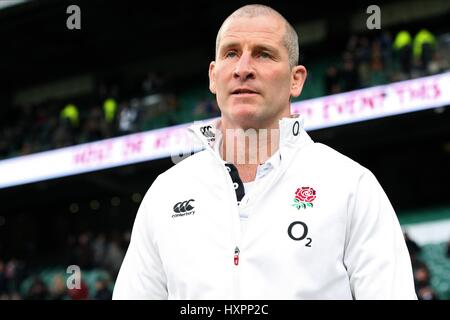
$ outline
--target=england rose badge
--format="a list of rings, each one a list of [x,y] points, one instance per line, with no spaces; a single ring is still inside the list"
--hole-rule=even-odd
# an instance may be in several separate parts
[[[309,208],[307,207],[313,208],[313,203],[311,203],[315,200],[316,196],[316,191],[311,187],[301,187],[296,190],[295,194],[294,203],[291,205],[298,209],[302,208],[304,209]]]

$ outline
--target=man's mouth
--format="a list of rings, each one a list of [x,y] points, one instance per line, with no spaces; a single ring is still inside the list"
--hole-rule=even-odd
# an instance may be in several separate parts
[[[244,95],[253,94],[257,94],[259,93],[251,89],[245,88],[239,88],[232,91],[233,96],[234,95]]]

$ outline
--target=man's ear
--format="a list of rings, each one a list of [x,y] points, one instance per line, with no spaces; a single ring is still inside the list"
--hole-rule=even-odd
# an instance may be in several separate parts
[[[209,87],[210,91],[214,94],[216,94],[216,90],[215,75],[215,61],[212,61],[209,66]]]
[[[291,96],[293,97],[297,97],[299,96],[301,92],[307,76],[307,71],[305,67],[301,65],[297,65],[299,66],[295,66],[292,70],[291,89]]]

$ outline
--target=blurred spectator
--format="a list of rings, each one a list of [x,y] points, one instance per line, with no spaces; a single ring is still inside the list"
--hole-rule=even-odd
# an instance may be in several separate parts
[[[103,105],[104,117],[108,126],[112,127],[114,121],[116,117],[117,107],[117,102],[114,98],[110,97],[103,102]]]
[[[101,277],[96,280],[95,289],[96,287],[96,292],[94,296],[95,301],[96,300],[111,300],[112,298],[112,292],[109,288],[109,279],[108,279]]]
[[[1,259],[0,262],[0,300],[5,299],[6,299],[9,293],[5,271],[5,265],[3,261]]]
[[[440,73],[450,68],[450,66],[447,60],[446,60],[441,52],[434,52],[431,60],[429,64],[428,65],[427,73],[430,74],[435,74]]]
[[[180,106],[178,102],[178,100],[175,94],[164,94],[164,99],[168,117],[167,122],[167,126],[170,126],[179,124],[186,121],[187,120],[180,119],[180,109],[179,111]],[[207,111],[205,112],[208,112],[214,109],[214,106],[209,105],[207,106],[206,107]],[[187,121],[192,120],[191,118]],[[195,119],[195,115],[193,118]]]
[[[5,275],[7,280],[9,284],[9,288],[10,293],[15,293],[19,291],[20,284],[23,279],[24,279],[25,276],[24,263],[14,258],[11,258],[6,264],[5,271]]]
[[[421,288],[425,287],[430,285],[430,274],[428,269],[429,268],[424,265],[423,265],[414,269],[414,279],[416,290],[417,291]]]
[[[333,94],[339,93],[341,91],[339,81],[338,72],[337,68],[333,65],[328,68],[326,72],[325,83],[326,94],[328,95]]]
[[[67,130],[67,126],[60,123],[56,129],[53,136],[52,140],[52,144],[54,148],[61,148],[70,145],[72,141],[72,135],[68,129]]]
[[[383,64],[386,69],[387,70],[391,70],[392,66],[392,36],[390,32],[386,30],[384,30],[381,35],[379,39],[381,48],[381,55]]]
[[[146,75],[142,82],[141,86],[143,95],[149,95],[157,93],[159,93],[163,86],[163,79],[160,73],[151,71],[146,74]]]
[[[89,297],[89,289],[84,280],[81,280],[80,287],[80,288],[76,289],[78,288],[68,289],[67,292],[68,296],[73,300],[87,300]]]
[[[359,88],[359,77],[356,69],[355,62],[353,57],[350,52],[345,52],[343,56],[343,63],[342,68],[340,74],[340,76],[342,80],[342,87],[343,91],[350,91]]]
[[[99,266],[101,265],[103,261],[106,254],[106,250],[107,246],[106,237],[104,233],[99,233],[95,238],[92,244],[93,261],[94,265]]]
[[[410,78],[413,64],[412,47],[412,38],[409,32],[405,30],[401,30],[403,31],[398,32],[396,36],[393,44],[393,48],[397,54],[401,67],[401,72]]]
[[[363,64],[368,64],[370,60],[370,43],[368,38],[364,36],[361,36],[358,41],[358,44],[356,50],[355,58],[356,62],[358,65]]]
[[[419,255],[415,255],[411,256],[413,270],[415,270],[419,268],[428,268],[425,262],[422,261],[419,257]]]
[[[358,46],[358,40],[359,42],[358,36],[353,34],[353,35],[350,36],[346,46],[346,51],[351,53],[354,57],[356,55]]]
[[[122,134],[126,134],[134,132],[136,128],[135,124],[138,116],[138,110],[136,106],[132,106],[132,107],[127,103],[129,102],[125,102],[121,104],[121,108],[119,116],[119,132]]]
[[[61,111],[61,112],[60,116],[63,123],[67,123],[68,127],[77,127],[79,124],[79,113],[78,109],[75,104],[71,103],[68,103]]]
[[[75,249],[75,259],[76,259],[74,264],[78,265],[82,270],[87,269],[91,269],[93,266],[93,262],[92,264],[93,259],[90,241],[90,237],[89,233],[85,232],[83,232],[79,235],[78,240],[77,246]]]
[[[54,276],[52,280],[52,284],[50,288],[50,299],[55,300],[65,300],[68,298],[67,291],[67,287],[63,277],[59,274],[58,274]]]
[[[82,130],[82,134],[81,134],[83,142],[90,142],[99,140],[103,139],[107,137],[107,126],[104,117],[102,116],[102,112],[99,106],[95,105],[94,107],[89,110],[88,116],[83,126]]]
[[[406,232],[404,232],[404,238],[410,255],[412,259],[416,256],[421,252],[421,248],[420,247],[414,240],[410,238],[409,234]]]
[[[371,51],[370,73],[369,82],[369,86],[373,86],[382,84],[387,82],[388,80],[386,76],[386,72],[384,67],[382,57],[381,46],[380,41],[376,40],[372,42]]]
[[[419,70],[426,71],[428,68],[428,66],[432,59],[436,44],[436,40],[434,35],[426,29],[421,29],[414,38],[413,43],[413,55],[415,60],[419,66]]]
[[[12,295],[11,293],[9,299],[12,300],[22,300],[22,296],[17,292],[13,292]]]
[[[434,290],[429,286],[428,285],[421,288],[417,291],[417,295],[419,300],[439,300],[438,296]]]
[[[43,300],[48,298],[48,288],[39,276],[34,276],[30,287],[27,294],[27,299],[32,300]]]
[[[107,248],[104,261],[104,265],[107,269],[111,271],[113,278],[116,278],[121,266],[123,260],[125,255],[125,252],[122,247],[121,242],[121,237],[116,233],[114,233],[110,242]]]
[[[125,231],[122,238],[122,248],[125,252],[126,251],[131,240],[131,231]]]
[[[206,119],[212,117],[218,116],[219,114],[219,110],[216,104],[215,99],[205,98],[200,101],[199,101],[194,109],[194,119],[197,120]]]

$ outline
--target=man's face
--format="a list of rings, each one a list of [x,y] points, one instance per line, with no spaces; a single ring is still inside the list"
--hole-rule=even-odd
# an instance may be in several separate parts
[[[222,113],[222,121],[224,126],[230,128],[272,128],[277,126],[279,119],[290,115],[290,96],[299,96],[306,76],[306,69],[302,66],[298,66],[291,69],[289,65],[288,51],[283,42],[285,31],[285,25],[280,18],[270,15],[257,17],[238,17],[229,19],[223,27],[215,61],[210,63],[210,90],[216,94],[218,104]]]

